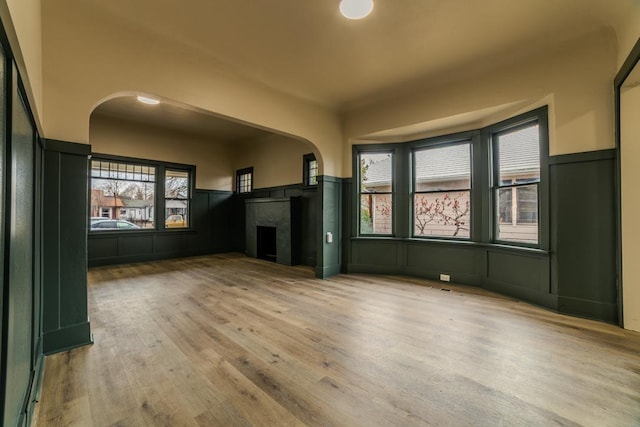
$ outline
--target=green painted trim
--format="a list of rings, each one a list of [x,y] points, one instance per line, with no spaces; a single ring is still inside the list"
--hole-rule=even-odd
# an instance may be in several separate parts
[[[616,158],[617,149],[608,149],[604,150],[599,150],[587,152],[576,153],[552,156],[549,157],[549,164],[550,166],[554,165],[574,163],[607,160],[611,160]]]
[[[29,399],[27,405],[26,426],[32,426],[34,419],[35,407],[37,403],[40,399],[42,388],[42,383],[45,365],[45,359],[44,354],[40,353],[36,362],[32,384],[30,391]]]
[[[621,86],[632,71],[635,66],[640,60],[640,37],[632,49],[622,65],[620,69],[614,79],[614,85],[617,89]]]
[[[91,145],[76,143],[69,142],[51,139],[44,139],[45,150],[50,151],[55,151],[70,154],[83,155],[87,155],[87,156],[91,154]]]
[[[79,324],[65,327],[44,333],[43,338],[43,352],[46,356],[52,354],[75,348],[93,343],[93,338],[90,331],[90,322],[88,321]]]

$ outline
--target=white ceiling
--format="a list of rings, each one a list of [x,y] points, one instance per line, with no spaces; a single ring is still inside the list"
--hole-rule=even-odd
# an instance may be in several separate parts
[[[187,47],[228,66],[234,72],[296,97],[307,99],[340,111],[368,102],[399,87],[406,87],[418,82],[437,83],[471,67],[485,67],[498,60],[541,49],[612,24],[623,8],[619,5],[630,0],[377,0],[372,15],[358,22],[345,19],[338,12],[338,0],[237,0],[233,1],[211,0],[73,0],[79,2],[91,1],[91,7],[114,22],[152,35],[157,42]],[[132,108],[132,104],[115,99],[112,106],[106,106],[110,114],[117,114],[118,107]],[[167,108],[167,118],[177,112]],[[135,111],[144,111],[135,108],[128,112],[130,119]]]

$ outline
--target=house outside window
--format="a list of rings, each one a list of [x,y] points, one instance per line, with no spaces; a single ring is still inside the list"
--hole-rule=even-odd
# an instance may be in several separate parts
[[[317,179],[318,175],[318,163],[316,159],[314,154],[308,154],[303,156],[303,186],[314,186],[318,183]]]
[[[125,220],[141,228],[154,228],[154,212],[156,177],[156,166],[116,161],[102,160],[91,160],[90,218],[92,224],[100,220],[108,219],[117,220]],[[101,227],[105,230],[109,228]]]
[[[248,193],[252,192],[253,188],[253,167],[242,169],[236,171],[236,193]]]
[[[418,237],[437,237],[470,238],[471,204],[471,141],[467,142],[435,145],[430,147],[418,148],[413,151],[413,163],[414,167],[413,180],[413,236]]]
[[[165,169],[165,228],[189,228],[190,201],[191,197],[190,184],[191,180],[189,171],[170,169]]]
[[[359,172],[359,219],[360,235],[393,235],[393,153],[389,151],[377,152],[371,151],[369,152],[360,152],[358,156]]]
[[[537,121],[493,134],[493,142],[495,173],[495,184],[496,241],[516,242],[537,245],[539,232],[539,186],[541,181],[540,166],[540,130]]]

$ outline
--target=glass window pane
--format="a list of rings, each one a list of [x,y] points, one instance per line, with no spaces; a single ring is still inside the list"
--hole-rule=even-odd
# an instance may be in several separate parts
[[[382,234],[389,235],[393,233],[392,216],[392,194],[361,194],[360,225],[360,234]]]
[[[165,228],[185,228],[189,227],[189,222],[190,171],[183,171],[167,169],[165,172]]]
[[[361,192],[388,192],[392,191],[392,157],[391,153],[362,153],[360,156],[360,170]]]
[[[318,166],[317,161],[318,160],[310,160],[307,165],[308,169],[308,180],[307,185],[317,185]]]
[[[415,160],[415,191],[434,191],[456,189],[467,189],[471,188],[471,164],[470,143],[452,145],[420,149],[414,152]]]
[[[509,212],[510,217],[503,222],[501,217],[498,226],[498,240],[534,244],[538,244],[538,209],[537,184],[528,186],[518,187],[511,189],[499,189],[498,206],[498,210],[502,216],[502,212]],[[515,216],[516,221],[513,220]]]
[[[154,228],[153,210],[155,198],[155,185],[152,177],[150,181],[145,176],[145,180],[135,179],[136,175],[132,171],[141,170],[141,166],[126,163],[92,160],[91,165],[92,171],[90,203],[90,229],[112,229],[125,228],[121,223],[119,228],[115,222],[97,222],[104,219],[123,220],[128,221],[134,225],[126,228]],[[144,166],[147,170],[155,172],[155,168]],[[141,178],[139,172],[136,178]]]
[[[189,195],[189,172],[187,171],[166,170],[165,185],[165,198],[183,199],[187,199]]]
[[[252,184],[252,173],[244,173],[239,175],[238,180],[238,192],[242,193],[251,192]]]
[[[189,216],[188,213],[188,201],[184,200],[166,200],[165,221],[165,228],[189,228],[188,220]]]
[[[536,224],[538,221],[538,208],[537,185],[532,185],[530,186],[524,186],[516,188],[517,200],[517,224]]]
[[[497,138],[499,178],[499,183],[508,180],[511,182],[538,182],[540,177],[539,127],[537,123],[528,127],[513,131],[499,134]]]
[[[498,189],[498,201],[499,223],[502,224],[512,224],[513,220],[512,209],[513,204],[512,201],[512,191],[511,187],[506,189]]]
[[[455,192],[424,193],[414,194],[414,236],[452,237],[470,238],[470,191],[457,191]]]

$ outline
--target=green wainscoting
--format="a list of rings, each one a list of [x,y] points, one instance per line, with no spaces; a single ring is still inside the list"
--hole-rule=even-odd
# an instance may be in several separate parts
[[[317,240],[318,252],[316,271],[316,277],[323,278],[338,274],[342,271],[342,250],[341,246],[342,238],[342,215],[343,211],[342,196],[342,190],[343,180],[339,178],[328,176],[318,176],[319,202],[321,206],[321,213],[318,211],[318,228],[321,232]],[[328,242],[328,233],[332,234],[332,242]]]
[[[166,230],[146,230],[123,232],[88,233],[88,266],[94,266],[147,261],[153,260],[227,252],[232,251],[233,231],[232,225],[233,217],[232,192],[207,190],[195,190],[191,205],[192,215],[192,227],[187,230],[172,229]]]
[[[558,311],[569,314],[599,319],[611,322],[618,322],[618,293],[616,275],[616,250],[617,246],[616,229],[615,176],[616,165],[615,149],[577,155],[556,156],[551,165],[551,172],[552,258],[553,283],[559,298]]]
[[[91,343],[92,339],[88,314],[87,287],[87,267],[88,157],[90,153],[90,146],[47,139],[44,160],[44,202],[43,233],[43,288],[44,300],[43,309],[44,353],[48,354]]]
[[[347,273],[403,274],[437,280],[441,273],[450,275],[451,282],[481,287],[565,313],[614,323],[618,322],[618,311],[615,252],[615,150],[604,150],[595,152],[549,157],[550,189],[547,202],[550,206],[549,251],[478,242],[425,239],[357,237],[354,229],[353,198],[353,184],[351,180],[343,180],[343,203],[345,238],[343,248]]]

